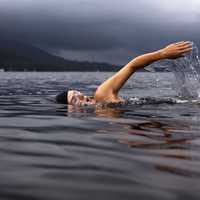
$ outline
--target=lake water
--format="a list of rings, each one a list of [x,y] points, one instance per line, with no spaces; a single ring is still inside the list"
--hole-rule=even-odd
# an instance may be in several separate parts
[[[91,73],[70,72],[58,73],[39,73],[35,72],[13,73],[1,72],[0,78],[0,199],[40,200],[87,200],[92,199],[97,200],[110,199],[108,200],[158,199],[167,200],[200,199],[200,101],[190,101],[178,98],[176,93],[173,89],[173,73],[136,73],[121,91],[121,95],[129,100],[129,104],[100,108],[90,106],[78,108],[56,104],[54,100],[55,95],[67,87],[81,90],[90,96],[100,83],[113,73]]]

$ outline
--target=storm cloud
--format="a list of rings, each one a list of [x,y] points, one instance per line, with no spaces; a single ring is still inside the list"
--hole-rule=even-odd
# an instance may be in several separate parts
[[[134,56],[141,53],[157,49],[171,42],[182,40],[191,40],[195,42],[199,45],[200,41],[199,37],[200,29],[199,25],[200,19],[200,1],[196,0],[186,1],[188,0],[176,0],[172,1],[164,0],[156,0],[152,1],[146,0],[123,0],[111,0],[107,1],[97,0],[45,0],[41,1],[37,0],[0,0],[0,34],[2,39],[7,39],[18,40],[38,46],[50,52],[64,57],[70,59],[96,61],[104,61],[119,64],[124,63]]]

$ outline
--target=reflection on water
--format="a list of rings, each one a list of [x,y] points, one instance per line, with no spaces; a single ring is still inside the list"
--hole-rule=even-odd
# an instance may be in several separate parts
[[[39,95],[35,94],[27,95],[22,94],[8,95],[2,95],[0,99],[0,188],[0,199],[43,199],[47,200],[86,199],[153,199],[175,199],[200,199],[200,130],[199,126],[200,118],[200,107],[198,102],[172,103],[165,101],[150,102],[146,101],[138,104],[126,104],[117,106],[99,107],[90,106],[82,107],[75,107],[57,104],[53,101],[52,94],[56,94],[57,86],[50,85],[43,74],[43,88],[51,88],[50,93]],[[165,84],[161,87],[166,93],[166,80],[170,78],[164,75],[159,78]],[[128,85],[123,94],[128,96],[130,89]],[[57,81],[62,75],[53,75]],[[39,81],[33,75],[32,82]],[[175,98],[172,93],[166,98]],[[57,85],[64,87],[64,81]],[[14,92],[11,85],[9,90]],[[86,92],[88,85],[84,85]],[[143,89],[140,82],[140,89]],[[151,80],[147,77],[146,81]],[[136,78],[136,82],[140,80]]]
[[[128,124],[128,125],[130,129],[129,134],[137,136],[140,136],[140,140],[135,139],[133,140],[130,139],[126,140],[127,139],[120,141],[126,144],[130,147],[144,148],[151,149],[159,149],[163,148],[168,149],[173,148],[174,150],[178,144],[178,149],[181,146],[179,145],[188,144],[191,139],[186,137],[187,138],[181,136],[177,136],[176,131],[177,130],[181,132],[183,131],[184,132],[188,130],[188,127],[184,125],[181,125],[180,129],[176,124],[176,127],[170,126],[170,124],[165,124],[161,122],[157,121],[150,121],[148,122],[139,123],[133,124]]]

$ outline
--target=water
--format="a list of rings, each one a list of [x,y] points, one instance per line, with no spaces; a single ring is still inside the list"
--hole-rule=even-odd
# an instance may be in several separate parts
[[[148,67],[147,68],[150,72],[155,72],[155,68],[157,67],[165,69],[168,68],[170,72],[171,70],[173,73],[175,78],[174,79],[173,88],[177,93],[180,98],[185,99],[199,99],[200,95],[200,66],[199,51],[197,46],[195,43],[191,42],[192,48],[193,48],[191,52],[185,54],[185,56],[174,60],[167,60],[161,61],[154,63]]]
[[[175,82],[174,87],[177,92],[181,98],[185,98],[189,99],[194,98],[199,98],[200,96],[200,62],[198,54],[198,50],[197,46],[193,43],[193,50],[185,56],[185,57],[174,60],[174,64],[171,68],[175,76]]]
[[[157,73],[157,80],[154,73],[136,73],[123,89],[121,95],[129,99],[130,103],[126,105],[120,105],[116,107],[104,108],[97,108],[92,106],[77,108],[64,105],[59,105],[54,102],[54,96],[66,87],[77,88],[90,95],[101,82],[111,75],[111,73],[26,73],[0,73],[0,195],[0,199],[6,200],[11,199],[39,199],[43,200],[110,199],[118,200],[125,199],[162,199],[167,200],[200,199],[200,104],[198,100],[191,100],[179,98],[172,85],[174,78],[173,73]]]

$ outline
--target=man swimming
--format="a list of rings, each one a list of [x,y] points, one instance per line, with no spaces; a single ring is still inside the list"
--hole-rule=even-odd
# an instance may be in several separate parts
[[[192,46],[191,42],[187,41],[180,41],[182,42],[173,43],[159,50],[139,56],[133,59],[114,75],[105,81],[98,87],[93,96],[86,96],[82,93],[76,90],[69,90],[57,95],[56,98],[57,102],[72,105],[83,105],[87,104],[106,103],[115,103],[124,102],[125,100],[121,98],[118,94],[123,85],[124,85],[134,72],[151,64],[154,62],[164,59],[174,59],[185,56],[184,55],[192,50]]]

